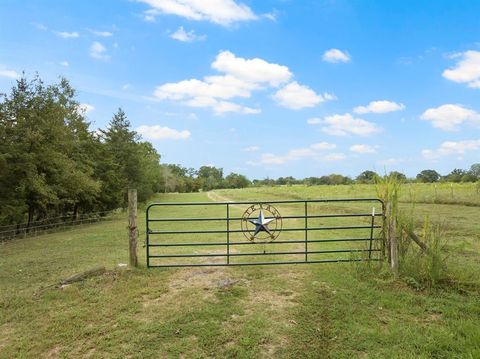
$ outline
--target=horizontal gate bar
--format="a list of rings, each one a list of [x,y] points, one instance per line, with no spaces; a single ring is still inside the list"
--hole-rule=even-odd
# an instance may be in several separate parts
[[[242,220],[244,217],[232,217],[228,218],[224,217],[213,217],[211,218],[174,218],[148,219],[148,222],[167,222],[190,221],[224,221],[231,220],[229,221],[238,220]],[[308,218],[306,219],[315,218],[332,218],[355,217],[372,217],[371,212],[366,214],[333,214],[319,215],[315,215],[301,216],[303,215],[295,216],[282,216],[281,219],[303,219]],[[375,216],[379,217],[383,216],[383,213],[376,213]]]
[[[187,246],[210,246],[225,245],[227,242],[192,242],[190,243],[171,243],[149,244],[150,247],[164,247]],[[340,238],[338,239],[324,239],[318,240],[312,239],[308,239],[308,243],[334,242],[345,242],[379,240],[383,240],[380,238]],[[286,244],[305,243],[304,239],[300,240],[296,240],[276,241],[268,242],[265,244]],[[265,243],[249,242],[229,242],[230,246],[235,245],[244,245],[261,244]]]
[[[381,203],[383,206],[383,202],[377,198],[351,198],[349,199],[322,199],[300,200],[285,200],[263,201],[236,201],[214,202],[175,202],[153,203],[148,206],[147,211],[150,207],[157,206],[209,206],[233,204],[280,204],[303,203],[305,202],[310,203],[317,203],[340,202],[373,202],[373,201]]]
[[[241,230],[214,230],[192,231],[163,231],[149,230],[148,234],[208,234],[231,233],[245,233]],[[311,231],[328,230],[335,230],[358,229],[369,229],[373,226],[368,226],[350,226],[330,227],[326,227],[290,228],[282,229],[282,232],[291,231],[302,231],[307,230]],[[373,228],[380,228],[382,227],[376,224]]]
[[[343,250],[332,250],[310,251],[307,252],[303,251],[296,251],[274,252],[260,252],[240,253],[220,254],[216,253],[196,254],[177,254],[155,255],[150,255],[150,258],[174,258],[207,257],[224,257],[228,256],[232,257],[247,256],[257,256],[278,255],[317,254],[340,253],[368,252],[377,252],[381,249],[345,249]]]
[[[240,266],[263,265],[274,265],[297,264],[320,263],[327,263],[350,262],[378,261],[382,260],[379,258],[373,258],[369,259],[332,259],[320,260],[298,261],[292,261],[272,262],[268,262],[234,263],[215,263],[193,264],[176,264],[154,265],[150,264],[149,268],[150,267],[190,267],[225,266]]]

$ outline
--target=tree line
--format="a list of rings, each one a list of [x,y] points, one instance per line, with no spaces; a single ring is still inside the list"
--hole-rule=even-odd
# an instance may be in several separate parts
[[[160,164],[160,155],[149,141],[145,141],[134,131],[124,111],[120,108],[113,116],[106,129],[92,130],[83,110],[76,98],[76,92],[67,79],[61,78],[58,83],[47,85],[37,76],[30,80],[24,77],[16,81],[9,94],[0,94],[0,225],[27,223],[27,227],[32,223],[48,218],[74,218],[83,213],[104,212],[126,206],[126,189],[136,187],[139,201],[145,201],[157,192],[190,192],[220,188],[239,188],[247,186],[249,182],[245,176],[232,173],[224,178],[222,169],[206,166],[196,170],[174,165]]]
[[[369,170],[364,171],[354,178],[338,174],[325,175],[317,177],[309,177],[301,179],[297,179],[291,176],[284,177],[280,177],[276,179],[267,178],[263,179],[255,179],[251,181],[243,175],[232,173],[224,178],[222,174],[222,169],[208,166],[201,167],[199,171],[191,168],[187,169],[179,165],[168,164],[163,166],[165,178],[162,181],[162,185],[165,190],[169,192],[195,192],[201,190],[206,190],[226,188],[242,188],[252,186],[300,185],[305,185],[309,186],[318,185],[346,185],[358,183],[361,184],[373,184],[381,175],[373,171]],[[417,174],[416,178],[409,178],[403,173],[396,171],[392,171],[388,175],[393,176],[404,182],[419,182],[423,183],[446,182],[475,182],[480,180],[480,164],[473,164],[469,170],[455,169],[450,173],[444,176],[440,175],[436,170],[424,170]]]

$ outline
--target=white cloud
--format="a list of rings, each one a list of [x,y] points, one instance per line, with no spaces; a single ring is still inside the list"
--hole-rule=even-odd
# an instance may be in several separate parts
[[[238,3],[233,0],[211,0],[207,1],[191,0],[137,0],[153,7],[145,12],[145,21],[154,21],[155,17],[161,14],[177,15],[191,20],[202,21],[207,21],[225,26],[231,25],[236,22],[256,20],[258,17],[248,6],[242,3]]]
[[[232,102],[226,101],[219,101],[212,97],[195,97],[185,103],[188,107],[200,107],[198,108],[207,107],[211,107],[215,114],[220,115],[230,112],[236,113],[251,114],[259,114],[262,110],[253,108],[242,106]]]
[[[446,70],[442,73],[443,77],[449,80],[459,83],[466,83],[468,87],[475,88],[480,88],[480,51],[469,50],[463,53],[457,54],[453,58],[459,58],[459,60],[454,67]]]
[[[364,154],[369,154],[374,153],[376,152],[376,148],[372,146],[363,144],[358,144],[350,146],[350,151],[355,153]]]
[[[20,77],[20,76],[16,71],[8,69],[0,65],[0,77],[4,77],[12,79],[16,79]]]
[[[469,122],[475,124],[480,124],[480,114],[459,104],[445,104],[435,108],[428,109],[421,115],[421,119],[432,122],[433,127],[439,128],[445,131],[457,131],[459,126],[465,122]]]
[[[359,118],[355,118],[350,114],[347,113],[342,115],[338,114],[328,116],[320,123],[324,125],[322,128],[322,131],[328,134],[336,136],[355,135],[366,136],[374,134],[379,132],[382,130],[375,124]]]
[[[270,63],[260,58],[247,59],[239,57],[229,51],[222,51],[217,56],[211,66],[218,71],[231,75],[238,79],[248,82],[255,83],[268,83],[272,86],[277,86],[289,80],[293,76],[287,66],[279,65],[274,63]]]
[[[68,67],[69,65],[68,61],[62,61],[59,63],[61,66]]]
[[[261,148],[258,146],[248,146],[250,147],[243,148],[242,151],[245,152],[256,152]]]
[[[259,109],[242,106],[227,100],[239,97],[244,98],[251,98],[252,91],[277,86],[289,80],[292,76],[288,67],[268,62],[260,58],[246,59],[239,57],[228,51],[222,51],[217,56],[211,66],[224,74],[213,76],[205,76],[202,80],[196,79],[190,79],[172,83],[167,83],[157,87],[154,92],[154,96],[161,100],[167,99],[181,102],[189,107],[211,107],[216,114],[228,112],[238,112],[246,114],[255,114],[260,113]]]
[[[315,93],[313,90],[306,86],[298,84],[297,82],[291,82],[276,92],[273,97],[277,102],[280,105],[287,108],[296,110],[308,107],[313,107],[326,100],[326,97]],[[331,98],[331,94],[327,96]]]
[[[188,32],[184,30],[183,26],[180,26],[175,32],[170,35],[170,38],[183,42],[188,42],[201,41],[206,39],[206,35],[196,35],[194,31],[195,30],[188,31]]]
[[[78,110],[80,110],[83,114],[87,114],[95,109],[95,107],[93,105],[85,103],[78,105]]]
[[[113,33],[108,31],[98,31],[90,29],[89,30],[90,32],[95,35],[101,37],[109,37],[113,36]]]
[[[463,156],[466,152],[471,151],[475,151],[480,150],[480,139],[476,140],[472,140],[454,141],[446,141],[441,144],[439,148],[433,150],[431,149],[424,149],[422,152],[423,157],[427,159],[437,159],[444,156],[452,155],[456,155]]]
[[[55,32],[58,36],[63,38],[66,39],[73,38],[77,38],[79,37],[79,33],[77,32]]]
[[[385,113],[397,111],[401,111],[405,109],[405,107],[403,104],[385,100],[381,100],[377,101],[373,101],[366,106],[360,106],[353,108],[353,112],[358,114],[375,113]]]
[[[349,54],[338,49],[331,49],[324,52],[323,57],[322,57],[324,61],[332,63],[346,63],[352,60]]]
[[[324,155],[322,151],[330,150],[336,148],[336,145],[331,143],[325,142],[321,142],[305,148],[301,148],[293,149],[289,151],[284,155],[277,155],[270,153],[266,153],[262,154],[259,161],[250,161],[246,164],[253,165],[279,165],[283,164],[287,162],[299,160],[306,158],[313,158],[319,160],[333,161],[334,160],[340,160],[346,157],[342,154],[335,153]]]
[[[165,139],[180,140],[188,139],[191,135],[190,131],[186,130],[180,131],[164,126],[156,125],[150,126],[146,125],[142,125],[135,130],[146,139],[155,140],[161,140]]]
[[[90,56],[93,58],[106,61],[107,59],[108,61],[110,57],[106,54],[106,48],[99,42],[96,41],[91,44],[90,49]]]

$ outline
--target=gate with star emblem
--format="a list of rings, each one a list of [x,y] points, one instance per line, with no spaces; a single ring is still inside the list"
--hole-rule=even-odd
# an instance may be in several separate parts
[[[146,210],[146,239],[145,243],[147,267],[229,266],[316,263],[364,261],[381,261],[384,253],[384,203],[378,198],[351,198],[349,199],[326,199],[223,202],[155,203],[149,205]]]

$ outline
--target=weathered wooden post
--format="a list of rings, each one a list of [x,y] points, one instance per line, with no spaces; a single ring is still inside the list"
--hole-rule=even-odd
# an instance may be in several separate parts
[[[388,232],[387,230],[388,238],[390,263],[392,271],[395,277],[398,277],[399,273],[398,253],[397,230],[397,220],[392,210],[392,204],[387,202],[386,211],[388,226]]]
[[[136,267],[138,266],[137,249],[138,234],[137,225],[137,189],[128,189],[128,219],[129,241],[129,262],[130,266]]]

